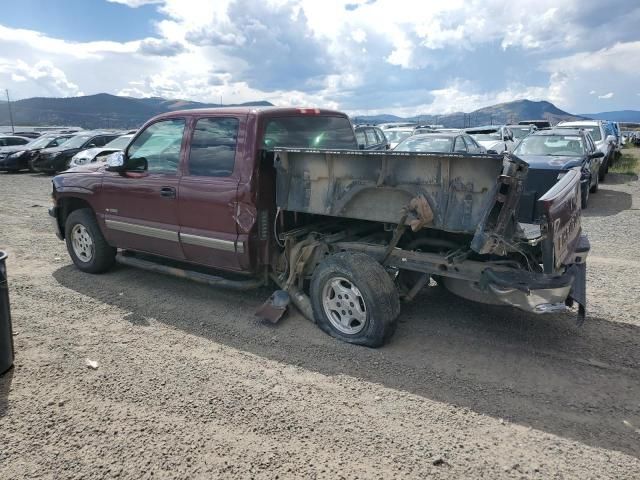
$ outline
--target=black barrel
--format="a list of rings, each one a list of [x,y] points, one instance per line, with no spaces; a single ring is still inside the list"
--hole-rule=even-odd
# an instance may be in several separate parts
[[[9,302],[8,281],[6,267],[6,262],[7,254],[0,250],[0,375],[10,369],[13,364],[14,359],[13,336]]]

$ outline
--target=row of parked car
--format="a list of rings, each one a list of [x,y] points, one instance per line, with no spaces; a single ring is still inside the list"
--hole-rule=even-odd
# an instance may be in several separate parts
[[[461,129],[448,129],[410,124],[357,125],[355,129],[360,149],[371,150],[391,149],[397,151],[436,153],[482,153],[497,154],[507,152],[513,153],[529,164],[528,186],[521,207],[535,216],[534,206],[538,198],[551,188],[569,169],[580,168],[582,176],[582,207],[587,208],[590,193],[597,193],[600,182],[604,180],[611,166],[616,159],[625,140],[617,123],[593,120],[561,122],[552,127],[547,120],[530,120],[514,125],[493,125]]]
[[[13,172],[24,170],[39,172],[54,173],[85,164],[104,159],[108,155],[125,148],[133,136],[134,131],[123,132],[105,131],[88,131],[68,132],[61,131],[47,133],[35,138],[28,138],[14,135],[0,136],[0,171]]]

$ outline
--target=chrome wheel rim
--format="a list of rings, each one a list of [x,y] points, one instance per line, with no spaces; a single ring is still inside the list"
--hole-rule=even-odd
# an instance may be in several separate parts
[[[91,261],[94,253],[94,243],[88,231],[84,225],[76,224],[73,228],[71,234],[71,243],[76,257],[85,263]]]
[[[332,277],[325,284],[322,294],[322,299],[324,311],[332,326],[342,333],[350,335],[356,334],[363,330],[366,324],[367,314],[366,305],[363,296],[357,287],[350,281],[343,277]]]

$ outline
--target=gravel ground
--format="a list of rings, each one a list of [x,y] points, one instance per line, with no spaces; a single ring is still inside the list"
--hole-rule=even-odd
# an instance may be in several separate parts
[[[613,176],[592,199],[583,223],[593,245],[589,263],[589,313],[585,325],[579,329],[570,315],[534,316],[507,308],[477,305],[454,297],[436,288],[427,288],[413,304],[403,306],[401,325],[389,346],[376,350],[347,345],[330,338],[298,315],[291,315],[275,327],[255,320],[253,312],[271,292],[264,290],[243,294],[217,290],[185,281],[124,267],[100,276],[84,275],[73,267],[62,244],[54,237],[47,214],[50,178],[33,174],[0,175],[0,248],[7,250],[16,352],[16,368],[0,378],[0,479],[37,478],[489,478],[638,478],[640,467],[640,308],[638,238],[640,231],[640,186],[629,177]],[[86,359],[98,362],[98,369],[87,368]]]

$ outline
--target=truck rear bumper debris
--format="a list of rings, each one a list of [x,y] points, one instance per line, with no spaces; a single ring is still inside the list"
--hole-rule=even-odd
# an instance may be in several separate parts
[[[472,282],[448,277],[443,279],[445,287],[453,293],[467,299],[488,304],[512,306],[521,310],[537,314],[552,313],[567,311],[574,301],[580,305],[579,314],[580,320],[584,317],[585,297],[579,292],[584,292],[586,277],[586,263],[570,266],[565,273],[559,276],[550,276],[546,274],[515,270],[511,271],[498,271],[488,268],[482,274],[479,282]]]

